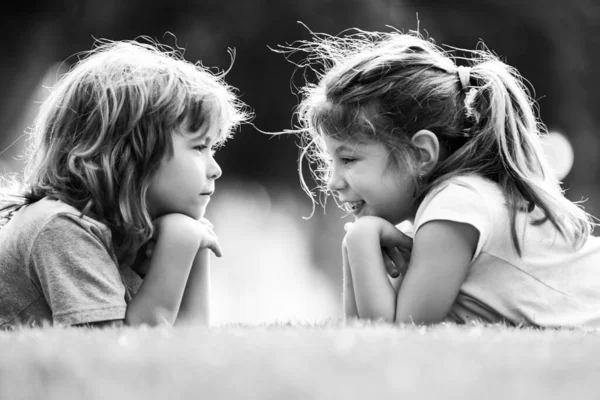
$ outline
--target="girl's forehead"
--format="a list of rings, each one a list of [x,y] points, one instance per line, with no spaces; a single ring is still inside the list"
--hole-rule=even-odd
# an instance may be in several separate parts
[[[321,136],[323,143],[328,150],[335,150],[339,151],[344,150],[360,150],[367,147],[379,144],[378,140],[370,140],[362,138],[360,140],[358,139],[346,137],[347,138],[335,138],[328,135]]]

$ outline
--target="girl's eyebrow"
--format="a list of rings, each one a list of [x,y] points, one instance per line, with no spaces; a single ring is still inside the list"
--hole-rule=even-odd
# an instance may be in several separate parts
[[[344,151],[351,152],[360,152],[356,145],[352,147],[351,147],[346,144],[342,144],[335,149],[335,154],[338,154]]]

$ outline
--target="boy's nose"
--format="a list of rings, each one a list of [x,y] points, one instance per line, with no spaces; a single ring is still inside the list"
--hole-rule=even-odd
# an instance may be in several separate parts
[[[213,157],[211,166],[210,167],[208,171],[209,178],[215,180],[222,176],[222,171],[219,165]]]

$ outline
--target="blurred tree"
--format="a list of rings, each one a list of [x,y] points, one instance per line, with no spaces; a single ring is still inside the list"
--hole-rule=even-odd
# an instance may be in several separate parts
[[[596,0],[549,1],[541,0],[464,0],[459,2],[371,0],[332,1],[214,0],[195,1],[189,0],[130,1],[104,0],[50,0],[15,4],[0,16],[3,56],[0,60],[0,75],[5,95],[0,98],[0,131],[10,133],[0,136],[0,147],[5,148],[22,132],[15,132],[17,117],[28,104],[30,94],[50,66],[80,51],[91,48],[94,38],[129,39],[145,34],[168,44],[185,47],[187,60],[202,60],[204,65],[227,69],[231,63],[226,48],[236,47],[237,58],[227,80],[240,89],[241,97],[256,110],[255,126],[266,131],[279,131],[292,126],[292,113],[297,101],[290,88],[294,67],[281,56],[270,51],[267,47],[308,38],[309,32],[296,21],[303,21],[312,31],[336,34],[352,26],[367,30],[386,30],[386,24],[403,30],[420,28],[422,32],[426,31],[440,44],[446,43],[457,47],[474,48],[480,38],[493,50],[522,73],[533,84],[544,122],[550,127],[563,131],[574,143],[576,158],[574,168],[566,183],[574,189],[568,194],[575,199],[592,195],[589,191],[597,186],[600,175],[597,159],[599,115],[595,109],[600,94],[594,89],[600,82],[596,71],[600,55],[594,51],[600,43],[600,6]],[[297,148],[295,138],[263,135],[246,125],[218,156],[227,173],[271,185],[283,185],[299,192],[296,171]],[[597,207],[590,201],[592,212]]]

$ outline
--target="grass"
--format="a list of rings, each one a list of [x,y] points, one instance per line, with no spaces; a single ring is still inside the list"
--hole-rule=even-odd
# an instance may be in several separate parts
[[[322,324],[227,325],[208,329],[193,327],[174,329],[120,329],[93,330],[48,328],[0,333],[0,399],[232,399],[371,399],[404,398],[446,399],[520,399],[596,398],[600,388],[600,333],[595,331],[518,329],[501,326],[459,326],[444,324],[428,328],[357,322],[345,324],[333,320]]]

